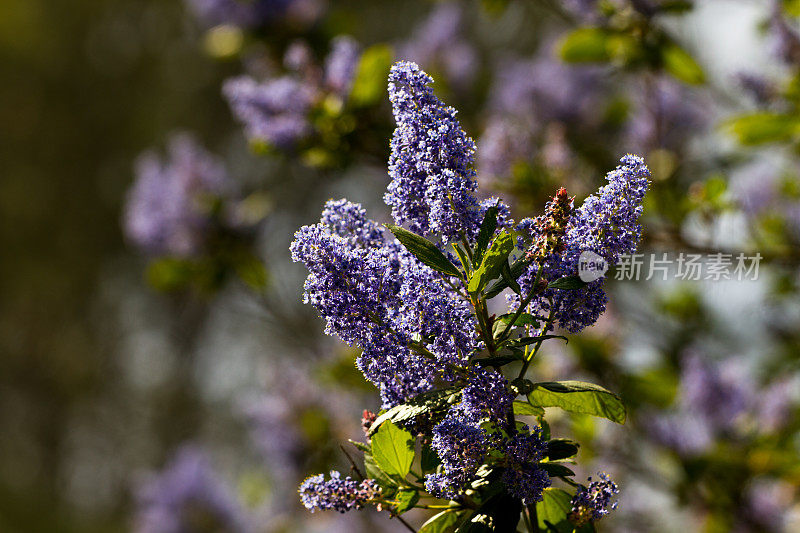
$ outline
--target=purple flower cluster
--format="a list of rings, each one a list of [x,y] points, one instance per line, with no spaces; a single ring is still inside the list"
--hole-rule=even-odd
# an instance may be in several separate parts
[[[550,485],[550,480],[548,474],[537,465],[546,452],[546,443],[540,438],[541,429],[537,427],[532,433],[519,432],[510,438],[506,446],[507,467],[503,474],[503,480],[511,494],[521,500],[524,505],[529,505],[541,500],[544,489]]]
[[[331,471],[329,480],[325,480],[324,475],[320,474],[307,478],[300,486],[298,491],[304,506],[311,511],[318,510],[333,510],[343,513],[353,509],[361,509],[364,504],[380,495],[380,488],[375,480],[368,479],[358,482],[349,477],[342,478],[340,473],[336,471]]]
[[[604,258],[609,266],[617,265],[620,255],[635,253],[642,229],[637,220],[641,214],[643,197],[649,185],[649,171],[642,158],[630,154],[623,157],[620,165],[606,176],[608,183],[593,195],[589,196],[579,208],[572,211],[564,238],[564,253],[551,255],[543,264],[543,279],[550,281],[566,276],[577,275],[580,255],[584,252],[591,252]],[[579,290],[548,290],[529,304],[534,314],[545,315],[553,310],[554,324],[572,332],[577,332],[595,322],[605,309],[607,299],[603,290],[603,279],[598,279]],[[539,268],[539,264],[533,263],[519,281],[525,293],[531,289]],[[533,220],[528,219],[520,222],[519,229],[531,231],[531,236],[534,242],[540,237],[530,230],[536,227]],[[512,305],[519,302],[519,297],[515,295],[510,298]]]
[[[434,428],[431,446],[441,460],[442,472],[426,475],[425,485],[427,492],[442,498],[454,499],[474,477],[478,469],[484,461],[489,440],[484,430],[478,426],[466,423],[454,417],[449,417]]]
[[[327,94],[332,94],[343,100],[348,97],[360,55],[360,47],[355,40],[347,36],[339,36],[332,40],[332,48],[326,60],[323,73],[314,65],[310,50],[304,43],[298,42],[290,46],[286,53],[285,64],[293,73],[259,82],[247,75],[227,80],[223,87],[223,93],[237,119],[244,124],[246,136],[252,141],[265,143],[283,150],[290,150],[314,133],[314,126],[310,119],[313,109],[321,103]]]
[[[570,520],[577,525],[582,525],[592,521],[599,520],[608,514],[609,510],[613,510],[617,508],[618,503],[610,501],[619,491],[617,485],[611,480],[605,472],[599,474],[600,479],[593,481],[591,477],[588,478],[589,484],[588,488],[580,486],[572,500],[572,510],[570,514]]]
[[[447,365],[465,362],[475,347],[473,320],[468,305],[430,268],[422,264],[395,241],[388,242],[374,221],[369,220],[360,205],[341,200],[327,202],[320,224],[302,227],[295,235],[291,248],[293,261],[303,262],[310,271],[305,283],[304,301],[313,305],[327,321],[326,333],[338,335],[344,341],[362,348],[363,352],[357,362],[359,369],[380,389],[386,408],[431,388],[437,378],[452,378]],[[430,340],[426,348],[434,358],[417,353],[409,347],[415,334]]]
[[[314,89],[300,80],[287,76],[273,79],[260,83],[247,76],[227,80],[223,87],[223,93],[230,105],[236,118],[245,125],[245,133],[250,140],[263,142],[284,149],[292,148],[298,141],[308,136],[312,130],[307,116],[316,98],[316,93]]]
[[[224,531],[243,532],[254,531],[250,519],[239,505],[233,491],[217,477],[205,455],[195,448],[187,447],[181,450],[160,474],[140,487],[137,493],[138,508],[134,526],[135,531],[141,533],[181,533],[187,531]]]
[[[475,194],[477,185],[473,168],[475,145],[462,129],[456,117],[456,110],[446,105],[435,96],[430,85],[433,80],[415,64],[403,61],[392,66],[389,79],[389,92],[397,127],[392,138],[389,172],[392,179],[385,196],[386,203],[392,207],[392,216],[398,224],[408,223],[413,231],[422,234],[440,233],[446,241],[457,239],[462,235],[470,235],[475,231],[478,204]]]
[[[227,195],[230,191],[230,183],[225,169],[221,162],[208,153],[190,136],[183,134],[173,136],[169,141],[166,160],[161,160],[157,154],[149,151],[140,157],[136,165],[136,180],[128,194],[124,217],[124,227],[127,237],[136,245],[149,254],[168,254],[178,256],[187,256],[195,254],[202,248],[211,217],[211,206],[214,200]]]

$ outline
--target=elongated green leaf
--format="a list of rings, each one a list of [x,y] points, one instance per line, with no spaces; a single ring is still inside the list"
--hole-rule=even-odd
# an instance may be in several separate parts
[[[434,244],[423,237],[396,225],[387,224],[387,226],[404,247],[417,257],[422,263],[450,276],[460,277],[461,275],[456,267]]]
[[[702,69],[697,63],[691,55],[674,43],[667,43],[662,47],[661,52],[662,62],[666,71],[670,73],[675,78],[688,84],[702,84],[705,80],[705,75]]]
[[[372,436],[386,420],[398,423],[407,421],[416,418],[417,416],[424,415],[432,420],[447,410],[449,406],[457,402],[460,396],[460,387],[447,387],[449,388],[423,393],[409,400],[404,404],[397,405],[379,416],[371,426],[368,432]]]
[[[601,28],[591,27],[584,27],[575,30],[565,37],[560,46],[560,54],[563,60],[567,62],[603,62],[608,61],[612,58],[609,48],[610,35],[607,30]]]
[[[500,276],[503,265],[514,248],[514,237],[509,233],[504,231],[497,236],[491,246],[485,254],[480,265],[473,274],[468,286],[468,291],[472,293],[478,293],[485,287],[488,282]]]
[[[564,459],[574,456],[578,453],[579,444],[567,439],[553,439],[547,442],[547,450],[546,455],[548,459],[552,461]]]
[[[397,514],[402,514],[414,507],[419,500],[420,497],[418,491],[413,489],[405,490],[405,489],[398,492],[395,498],[398,502],[395,508]]]
[[[786,142],[796,138],[800,132],[800,121],[797,117],[783,114],[768,112],[760,112],[737,117],[728,121],[724,124],[725,128],[738,138],[739,142],[746,146],[753,146],[767,143]]]
[[[549,283],[547,287],[549,289],[576,290],[584,287],[588,284],[582,280],[577,276],[565,276]]]
[[[540,416],[544,415],[544,409],[537,406],[533,406],[527,402],[519,401],[513,401],[513,412],[515,416]]]
[[[493,337],[496,338],[506,327],[510,323],[514,316],[514,313],[508,313],[500,316],[496,318],[492,329]],[[514,326],[524,326],[529,325],[538,326],[539,320],[535,316],[528,313],[522,313],[515,321]]]
[[[498,208],[493,206],[487,209],[480,227],[474,253],[474,262],[479,265],[497,227],[497,220]]]
[[[350,439],[347,440],[352,444],[358,449],[363,452],[371,452],[371,447],[367,444],[363,442],[357,441]]]
[[[371,443],[372,447],[372,454],[378,467],[383,471],[391,476],[397,476],[402,479],[408,474],[414,457],[414,439],[410,432],[395,425],[387,420],[372,437]]]
[[[446,510],[432,517],[421,526],[418,533],[453,533],[463,514],[459,512],[455,511]]]
[[[621,424],[625,422],[626,416],[626,409],[620,398],[613,393],[597,385],[578,381],[560,381],[558,382],[543,382],[534,384],[534,388],[528,395],[528,399],[531,404],[543,407],[559,407],[568,411],[603,417]]]
[[[541,462],[543,463],[539,463],[540,467],[546,471],[549,477],[567,477],[576,475],[571,469],[559,463]]]
[[[513,262],[510,268],[511,275],[514,280],[518,279],[527,268],[531,262],[526,256],[522,256]],[[501,279],[494,283],[484,294],[485,299],[490,299],[496,296],[510,285],[503,279]]]
[[[564,336],[560,335],[555,335],[547,334],[549,335],[544,335],[532,337],[523,337],[519,339],[509,342],[509,346],[515,347],[519,347],[537,343],[546,340],[550,339],[557,338],[561,339],[568,343],[568,338]]]

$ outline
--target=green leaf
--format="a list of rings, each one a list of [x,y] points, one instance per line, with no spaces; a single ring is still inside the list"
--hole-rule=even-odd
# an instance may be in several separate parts
[[[568,477],[576,475],[571,469],[561,464],[557,463],[544,462],[540,462],[539,466],[547,472],[549,477]]]
[[[392,497],[396,492],[398,485],[397,481],[393,479],[379,467],[379,466],[371,453],[364,453],[364,459],[365,473],[368,479],[369,478],[377,480],[382,489],[383,496]]]
[[[167,257],[154,260],[147,266],[146,277],[149,284],[157,290],[168,292],[187,288],[192,282],[196,275],[198,268],[191,260]]]
[[[511,275],[514,280],[518,279],[530,264],[531,261],[523,255],[523,256],[514,261],[510,268]],[[510,285],[503,279],[501,279],[493,284],[484,294],[485,299],[490,299],[496,296]]]
[[[724,126],[728,131],[738,138],[739,142],[746,146],[753,146],[767,143],[786,142],[796,138],[800,130],[800,120],[793,116],[769,112],[759,112],[737,117],[726,122]]]
[[[418,235],[401,227],[394,225],[388,224],[386,225],[395,236],[403,245],[407,249],[424,264],[436,270],[451,276],[460,277],[461,275],[457,268],[433,243]]]
[[[572,507],[571,502],[572,496],[564,490],[550,487],[544,489],[542,500],[536,504],[536,512],[538,519],[538,525],[541,530],[550,531],[554,529],[558,532],[571,532],[574,526],[569,522],[568,517]],[[548,523],[552,526],[548,528]]]
[[[533,391],[528,394],[528,399],[531,404],[543,407],[558,407],[571,412],[582,413],[606,418],[615,422],[623,424],[626,418],[626,408],[618,396],[598,385],[577,381],[560,381],[535,383]]]
[[[509,233],[504,231],[497,236],[491,246],[485,254],[480,265],[473,274],[469,282],[468,289],[469,293],[477,293],[481,291],[489,281],[500,276],[503,265],[514,248],[514,237]]]
[[[434,516],[424,523],[419,530],[418,533],[451,533],[455,531],[455,529],[463,514],[455,511],[446,510]]]
[[[527,402],[519,401],[518,400],[513,402],[513,414],[516,416],[540,416],[544,415],[544,409],[540,407],[531,405]]]
[[[569,341],[567,337],[561,335],[557,335],[547,334],[549,335],[544,335],[532,337],[523,337],[509,342],[508,346],[515,347],[519,347],[537,343],[546,340],[556,338],[562,339],[568,343]]]
[[[395,497],[398,502],[396,509],[397,514],[402,514],[414,507],[420,498],[418,491],[413,489],[405,490],[405,489],[398,492]]]
[[[574,290],[580,289],[586,286],[588,284],[582,280],[581,280],[579,276],[565,276],[549,283],[547,287],[549,289]]]
[[[496,318],[492,328],[492,333],[495,338],[504,330],[514,317],[515,313],[507,313]],[[512,326],[528,326],[526,325],[538,326],[539,320],[535,316],[528,313],[521,313]]]
[[[267,270],[263,262],[256,256],[246,252],[236,259],[234,265],[237,274],[242,281],[256,291],[260,291],[266,288],[268,280]]]
[[[693,3],[687,0],[665,0],[656,8],[660,13],[677,14],[682,14],[693,9]]]
[[[350,439],[348,439],[348,441],[361,451],[367,453],[371,452],[371,447],[367,444],[363,442]]]
[[[437,453],[428,445],[422,447],[421,454],[421,468],[424,473],[433,472],[442,463]]]
[[[510,266],[507,260],[503,265],[501,271],[502,278],[515,293],[521,296],[521,287],[511,273]]]
[[[515,355],[505,355],[474,360],[475,363],[483,367],[491,366],[496,367],[500,367],[513,362],[522,360],[522,356],[514,354]]]
[[[564,459],[575,456],[578,452],[579,448],[579,444],[568,439],[553,439],[547,442],[547,450],[546,455],[549,460],[552,461]]]
[[[474,253],[473,255],[476,264],[480,263],[484,254],[497,227],[497,220],[498,208],[492,205],[486,212],[480,227]]]
[[[444,389],[426,392],[418,395],[405,403],[395,406],[379,416],[371,426],[368,432],[371,435],[376,432],[385,421],[389,421],[398,423],[411,420],[423,414],[433,420],[439,415],[444,413],[450,406],[458,401],[460,397],[460,387],[449,387]]]
[[[384,96],[386,79],[390,70],[393,58],[393,51],[391,47],[385,44],[377,44],[366,49],[361,56],[348,100],[353,106],[368,106],[378,103]]]
[[[610,35],[608,31],[601,28],[591,27],[585,27],[576,29],[565,37],[560,46],[560,54],[562,59],[567,62],[606,62],[612,58],[609,47]]]
[[[705,75],[702,69],[690,54],[674,43],[670,42],[661,47],[661,58],[664,69],[677,79],[685,83],[695,85],[705,83]]]
[[[414,439],[410,432],[395,425],[390,420],[381,425],[377,432],[371,438],[372,454],[378,467],[384,472],[392,476],[403,478],[408,474],[414,457]]]

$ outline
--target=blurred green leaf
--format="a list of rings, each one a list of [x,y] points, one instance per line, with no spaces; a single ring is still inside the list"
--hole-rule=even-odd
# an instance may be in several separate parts
[[[766,143],[785,142],[792,140],[800,131],[800,121],[797,117],[783,114],[768,112],[759,112],[753,114],[745,115],[731,119],[725,123],[724,127],[737,137],[740,143],[746,146],[752,146]]]
[[[621,424],[625,422],[626,416],[626,409],[619,397],[604,388],[594,384],[577,381],[560,381],[535,383],[534,390],[527,395],[531,404],[543,407],[559,407],[568,411],[603,417]]]
[[[685,83],[695,85],[704,83],[706,78],[703,70],[691,55],[676,44],[672,42],[667,42],[661,49],[661,58],[664,69],[677,79]]]
[[[567,62],[608,62],[612,57],[609,49],[610,39],[610,35],[608,31],[602,28],[588,27],[576,29],[565,37],[560,46],[560,54],[562,59]]]
[[[368,48],[363,52],[358,65],[349,100],[355,106],[372,106],[383,98],[387,79],[393,58],[393,49],[387,44],[377,44]]]
[[[147,267],[146,278],[149,284],[155,289],[161,291],[168,292],[185,289],[192,284],[198,269],[197,265],[191,260],[187,259],[168,257],[164,257],[152,261]]]
[[[268,274],[265,266],[261,259],[251,253],[244,253],[237,257],[234,266],[236,272],[240,279],[251,288],[257,291],[261,291],[266,288],[268,281]]]

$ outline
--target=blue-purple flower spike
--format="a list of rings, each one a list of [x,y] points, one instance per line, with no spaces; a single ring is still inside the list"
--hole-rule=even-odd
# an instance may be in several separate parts
[[[309,477],[301,484],[298,490],[303,504],[308,510],[333,510],[343,513],[350,510],[363,508],[364,504],[380,495],[380,488],[374,479],[366,479],[360,482],[356,481],[349,477],[342,478],[340,473],[336,471],[331,471],[329,480],[325,480],[323,474]]]
[[[384,197],[386,202],[392,209],[392,216],[397,224],[407,223],[413,231],[425,235],[439,233],[447,241],[459,239],[463,235],[472,237],[478,223],[475,173],[473,169],[475,145],[472,139],[464,132],[456,118],[456,110],[446,105],[435,96],[430,85],[434,80],[414,63],[402,61],[392,67],[389,78],[389,94],[397,127],[391,141],[391,153],[389,161],[389,173],[392,180]]]

